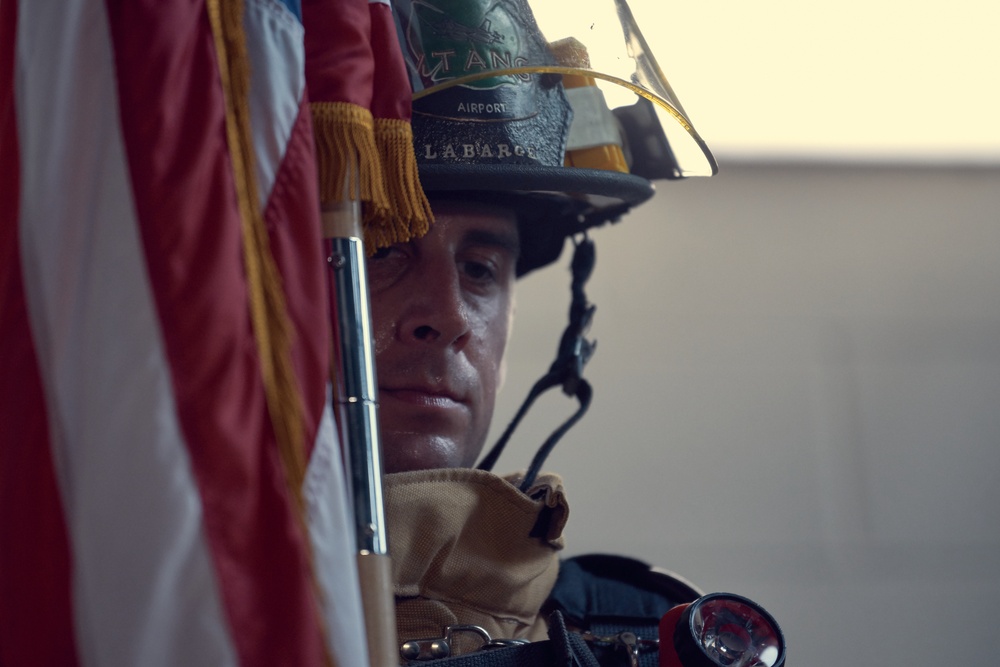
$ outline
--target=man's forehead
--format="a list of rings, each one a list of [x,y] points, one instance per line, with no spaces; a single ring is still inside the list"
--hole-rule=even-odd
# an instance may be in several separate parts
[[[517,216],[515,207],[492,202],[484,202],[467,199],[451,198],[433,198],[430,203],[436,217],[441,216],[451,218],[504,222],[516,224]]]
[[[430,232],[436,231],[453,236],[455,241],[465,244],[492,245],[507,250],[515,257],[519,255],[520,243],[517,216],[513,208],[499,205],[467,201],[437,200],[431,202],[436,221]]]

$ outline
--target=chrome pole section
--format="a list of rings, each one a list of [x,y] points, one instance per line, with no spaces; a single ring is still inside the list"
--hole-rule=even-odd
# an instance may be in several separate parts
[[[349,200],[341,203],[324,205],[322,218],[328,253],[335,385],[334,396],[338,424],[345,451],[355,520],[358,566],[371,667],[395,667],[399,661],[396,637],[393,590],[384,519],[376,373],[371,326],[370,305],[359,201]]]

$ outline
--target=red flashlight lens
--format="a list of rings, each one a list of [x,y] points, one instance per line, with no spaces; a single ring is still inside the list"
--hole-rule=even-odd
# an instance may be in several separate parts
[[[691,612],[691,630],[707,656],[721,667],[774,667],[781,653],[781,641],[779,632],[771,620],[752,604],[736,598],[719,596],[703,599]]]

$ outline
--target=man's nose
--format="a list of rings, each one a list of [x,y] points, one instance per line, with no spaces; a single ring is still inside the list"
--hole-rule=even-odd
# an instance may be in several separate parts
[[[442,346],[458,345],[463,346],[469,337],[471,328],[469,307],[464,298],[457,270],[438,267],[423,273],[419,293],[415,295],[407,316],[403,324],[403,335],[413,342],[434,344]]]

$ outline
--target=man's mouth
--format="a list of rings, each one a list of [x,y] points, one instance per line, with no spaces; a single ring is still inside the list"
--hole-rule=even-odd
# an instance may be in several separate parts
[[[421,386],[407,386],[383,386],[379,387],[380,399],[386,397],[407,403],[429,407],[450,408],[465,404],[457,393],[447,389]]]

